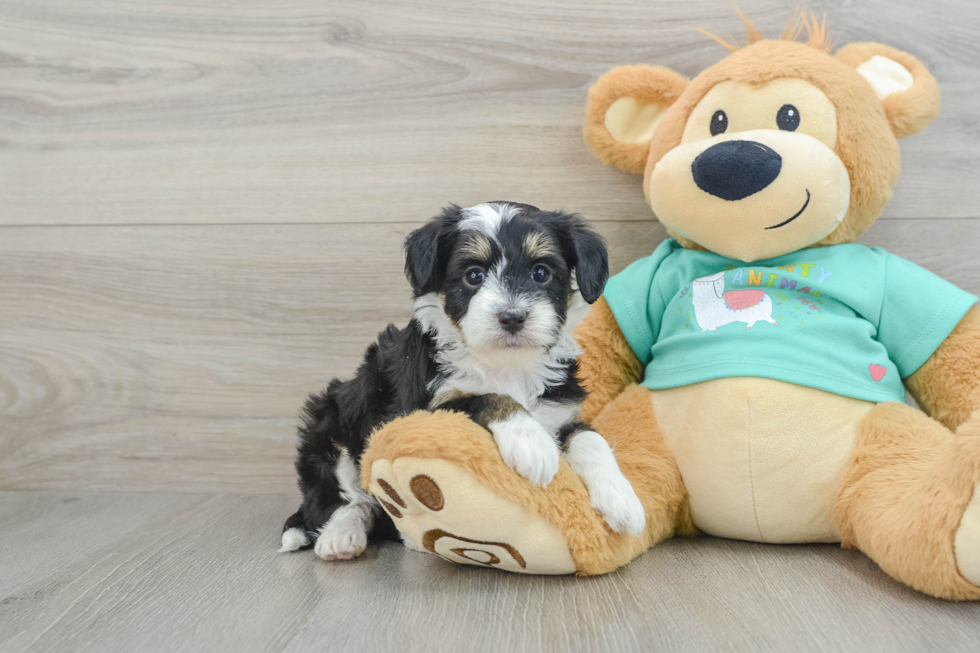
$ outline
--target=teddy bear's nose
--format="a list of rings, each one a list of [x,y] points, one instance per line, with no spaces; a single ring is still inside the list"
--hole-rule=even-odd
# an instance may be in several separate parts
[[[759,142],[744,140],[733,140],[719,143],[708,148],[696,157],[692,165],[693,178],[698,187],[709,194],[731,201],[742,199],[762,190],[772,183],[779,175],[781,168],[781,156],[774,150]]]

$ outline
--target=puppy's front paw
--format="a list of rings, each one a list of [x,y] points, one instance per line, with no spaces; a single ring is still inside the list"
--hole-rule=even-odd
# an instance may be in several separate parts
[[[602,515],[607,524],[617,533],[626,532],[635,536],[640,536],[645,528],[645,511],[643,506],[628,480],[617,471],[615,475],[593,478],[586,482],[593,508]]]
[[[573,436],[567,447],[566,459],[588,489],[592,506],[615,532],[627,532],[632,535],[640,536],[645,528],[645,510],[628,479],[623,475],[612,451],[605,439],[595,431],[584,431]]]
[[[528,414],[523,412],[514,414],[505,420],[491,423],[489,427],[499,448],[503,460],[512,469],[532,483],[541,486],[547,486],[557,473],[559,468],[559,452],[556,442],[544,427]]]
[[[321,558],[328,561],[353,559],[360,555],[365,550],[367,543],[367,535],[363,529],[346,525],[337,526],[332,528],[328,525],[319,535],[314,548],[315,553]]]

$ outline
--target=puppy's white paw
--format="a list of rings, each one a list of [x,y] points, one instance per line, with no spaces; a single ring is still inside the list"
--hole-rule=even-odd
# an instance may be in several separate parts
[[[365,550],[367,543],[367,534],[363,529],[346,524],[334,526],[328,525],[319,535],[314,548],[316,555],[326,561],[354,559]]]
[[[620,533],[625,532],[635,536],[641,535],[645,528],[645,511],[642,504],[629,482],[617,469],[615,475],[606,477],[594,478],[586,482],[593,508],[602,515],[607,524],[616,532]]]
[[[641,535],[645,527],[645,510],[630,483],[621,472],[611,449],[605,439],[594,431],[586,431],[573,435],[567,446],[566,458],[574,471],[579,475],[589,492],[591,504],[615,532],[625,532],[637,536]]]
[[[489,427],[497,444],[504,462],[512,469],[532,483],[541,486],[547,486],[557,473],[559,466],[559,450],[555,441],[547,430],[529,414],[521,412],[513,415],[505,420],[491,423]]]
[[[300,549],[308,544],[307,536],[304,530],[299,528],[294,527],[286,530],[282,533],[281,542],[281,547],[278,551],[279,553],[286,552],[292,552]]]

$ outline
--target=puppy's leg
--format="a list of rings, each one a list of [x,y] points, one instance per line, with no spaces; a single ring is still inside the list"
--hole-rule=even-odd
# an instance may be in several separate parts
[[[528,413],[522,410],[514,412],[502,419],[489,423],[488,427],[494,437],[505,463],[532,483],[541,486],[547,486],[558,472],[560,455],[556,442],[549,432]]]
[[[564,441],[564,457],[583,482],[588,490],[592,506],[615,532],[625,532],[638,537],[643,533],[646,521],[644,508],[632,486],[622,473],[611,448],[603,437],[581,422],[564,427],[559,434],[570,433]]]
[[[293,552],[310,546],[312,541],[305,527],[305,522],[303,514],[303,509],[302,507],[285,521],[281,538],[281,547],[277,552]]]
[[[535,485],[547,486],[558,472],[560,455],[556,440],[526,409],[508,395],[488,394],[445,399],[440,402],[434,402],[433,407],[466,413],[471,419],[491,432],[505,464]]]
[[[312,547],[316,541],[320,530],[338,507],[345,503],[336,477],[336,465],[339,453],[330,438],[328,431],[309,421],[301,431],[301,439],[296,464],[300,488],[303,494],[303,501],[299,509],[286,520],[282,530],[280,552],[289,552]]]
[[[345,447],[338,447],[339,455],[334,469],[343,503],[322,527],[314,548],[315,553],[324,560],[336,560],[351,559],[360,555],[366,547],[369,533],[374,525],[375,512],[380,506],[371,496],[359,487],[359,468]]]
[[[324,560],[343,560],[355,558],[365,551],[367,543],[367,534],[373,524],[374,508],[368,503],[351,503],[342,506],[336,510],[331,518],[322,528],[314,548],[315,553]]]

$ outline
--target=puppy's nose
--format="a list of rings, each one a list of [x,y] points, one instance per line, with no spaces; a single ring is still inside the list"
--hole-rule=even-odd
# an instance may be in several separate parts
[[[734,140],[719,143],[710,147],[696,157],[692,165],[693,178],[698,187],[709,194],[731,201],[742,199],[762,190],[772,183],[779,175],[781,168],[781,156],[774,150],[759,142],[744,140]]]
[[[527,316],[527,312],[519,309],[508,309],[498,314],[498,318],[503,328],[511,334],[515,334],[520,331],[524,327]]]

